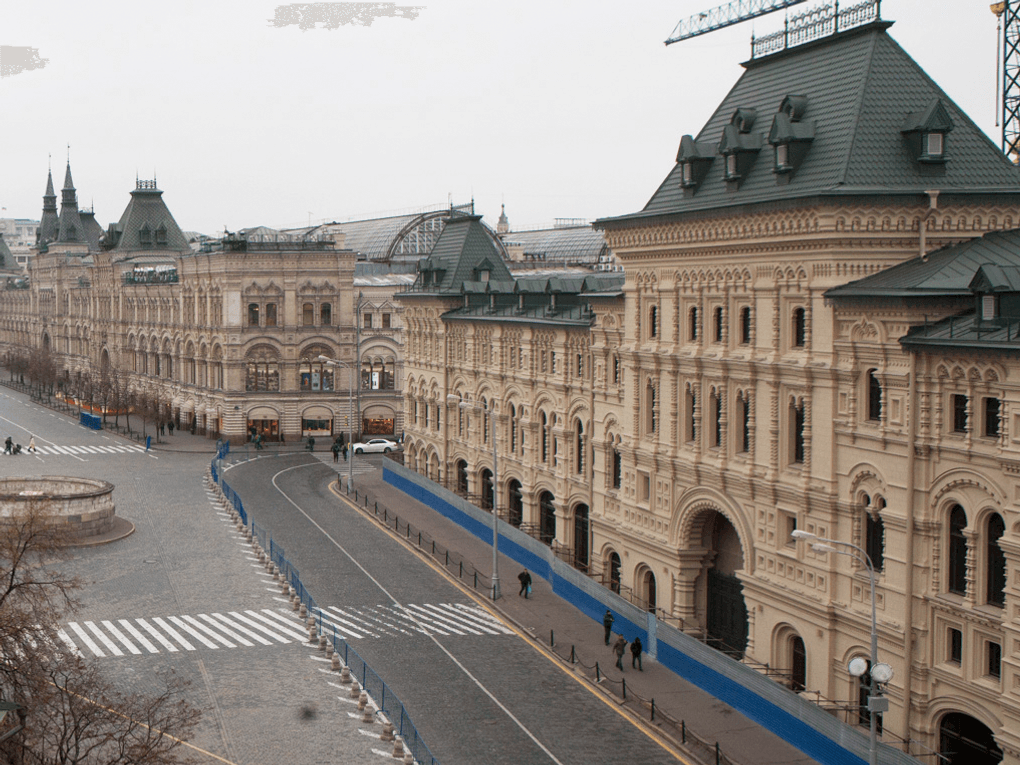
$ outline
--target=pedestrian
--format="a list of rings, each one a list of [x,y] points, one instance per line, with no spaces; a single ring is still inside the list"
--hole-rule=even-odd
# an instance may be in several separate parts
[[[346,443],[346,441],[342,446],[341,450],[342,452],[344,462],[347,462],[348,456],[348,447]]]
[[[639,671],[643,671],[641,655],[643,648],[639,635],[631,644],[630,648],[632,655],[632,668],[636,667]]]
[[[172,419],[168,424],[168,429],[170,437],[171,436],[173,436],[174,428],[174,423]]]
[[[32,434],[27,448],[29,452],[36,453],[35,438]]]
[[[527,599],[531,591],[532,578],[526,567],[518,576],[521,586],[519,596],[523,595]]]
[[[5,441],[5,445],[4,454],[11,454],[13,449],[13,441],[12,437],[8,436]]]
[[[616,667],[622,671],[624,670],[622,663],[623,657],[625,653],[627,642],[621,633],[613,645],[613,650],[616,655]]]
[[[340,448],[338,443],[335,440],[331,448],[334,463],[339,463],[339,458]]]
[[[611,629],[614,622],[614,616],[608,608],[603,619],[603,623],[605,630],[605,645],[610,645]]]
[[[285,439],[283,431],[281,429],[279,436],[279,441],[281,445],[285,445]]]

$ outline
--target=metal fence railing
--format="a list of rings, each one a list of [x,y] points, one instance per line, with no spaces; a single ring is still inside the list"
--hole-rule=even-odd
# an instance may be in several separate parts
[[[217,456],[211,463],[211,478],[221,489],[224,497],[234,509],[244,526],[251,531],[252,538],[278,569],[285,582],[290,585],[309,615],[314,618],[316,634],[326,638],[335,653],[349,669],[352,676],[377,705],[378,709],[394,727],[394,731],[402,740],[404,748],[410,751],[419,765],[440,765],[421,738],[402,702],[375,671],[368,665],[337,631],[333,623],[324,619],[321,611],[301,580],[298,569],[287,559],[284,548],[271,537],[266,528],[250,521],[240,496],[223,480],[219,462],[229,452],[229,443],[225,450],[218,449]]]

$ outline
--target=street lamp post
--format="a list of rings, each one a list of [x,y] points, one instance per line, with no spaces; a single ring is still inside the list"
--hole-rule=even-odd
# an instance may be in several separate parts
[[[874,566],[869,555],[862,548],[847,542],[825,538],[804,530],[795,530],[790,534],[793,539],[811,542],[812,551],[826,553],[835,553],[852,558],[865,566],[869,575],[871,606],[870,652],[870,679],[868,691],[869,729],[869,765],[877,765],[877,715],[888,710],[888,699],[882,695],[881,686],[892,680],[893,670],[888,664],[878,662],[877,651],[877,621]],[[861,677],[869,668],[862,658],[858,657],[849,661],[848,670],[853,677]]]
[[[498,468],[494,411],[491,406],[483,406],[474,402],[464,400],[454,394],[448,394],[447,399],[448,403],[456,403],[462,409],[481,412],[489,417],[492,445],[493,470],[492,501],[492,530],[493,536],[492,551],[493,555],[492,574],[492,600],[500,598],[500,582],[498,568]]]
[[[353,368],[349,363],[339,360],[329,358],[323,355],[318,355],[317,360],[331,366],[342,366],[347,368],[349,377],[348,382],[349,406],[348,413],[349,435],[349,456],[348,465],[349,469],[348,486],[348,493],[353,485],[353,462],[354,458],[353,439],[353,386],[352,388]],[[339,472],[338,474],[338,487],[339,485]]]

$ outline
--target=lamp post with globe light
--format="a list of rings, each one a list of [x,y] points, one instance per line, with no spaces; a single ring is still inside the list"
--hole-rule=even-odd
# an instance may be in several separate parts
[[[875,571],[870,556],[862,548],[847,542],[825,538],[804,530],[795,530],[791,532],[792,539],[810,542],[812,550],[823,553],[835,553],[852,558],[865,566],[869,575],[871,606],[870,662],[857,656],[848,663],[848,670],[851,676],[860,678],[867,672],[870,664],[870,679],[868,691],[869,729],[869,765],[877,765],[877,715],[888,710],[888,699],[882,695],[881,686],[890,682],[893,676],[893,670],[890,665],[877,662],[877,620],[875,586]]]
[[[349,363],[339,360],[330,358],[323,355],[318,355],[317,360],[324,363],[329,366],[341,366],[346,367],[348,374],[348,386],[349,402],[348,417],[349,433],[348,437],[349,451],[348,467],[349,471],[348,482],[348,494],[353,486],[353,463],[354,459],[353,438],[353,378],[354,372],[352,367]],[[338,488],[340,478],[338,472]],[[334,390],[337,388],[334,383]]]
[[[461,409],[481,412],[489,417],[492,442],[493,472],[492,487],[492,528],[493,540],[492,549],[493,555],[492,578],[492,600],[500,598],[500,583],[498,569],[498,501],[498,471],[494,409],[490,406],[484,406],[476,402],[465,400],[454,394],[447,394],[447,400],[448,404],[457,404]]]

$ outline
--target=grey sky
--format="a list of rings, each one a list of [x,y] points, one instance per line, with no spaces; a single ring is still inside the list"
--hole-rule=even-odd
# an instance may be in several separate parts
[[[0,122],[0,217],[40,217],[48,154],[52,153],[55,184],[62,185],[67,143],[81,206],[94,206],[103,227],[120,217],[136,178],[156,175],[165,199],[183,228],[211,234],[255,225],[288,226],[406,212],[427,206],[476,200],[477,210],[494,224],[503,200],[514,229],[550,225],[554,218],[618,215],[640,209],[672,166],[681,135],[698,131],[741,72],[753,27],[760,35],[781,28],[782,12],[673,46],[662,45],[679,19],[720,4],[715,0],[650,0],[646,2],[429,0],[394,4],[420,7],[416,15],[375,17],[370,23],[301,30],[300,25],[273,23],[279,3],[260,0],[175,0],[168,2],[4,0],[0,7],[0,45],[36,47],[47,65],[0,79],[4,117]],[[986,3],[969,0],[883,0],[883,17],[895,21],[891,34],[995,142],[995,20]]]

